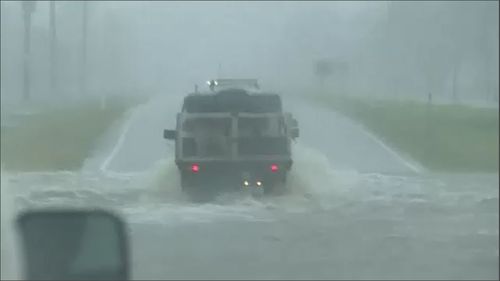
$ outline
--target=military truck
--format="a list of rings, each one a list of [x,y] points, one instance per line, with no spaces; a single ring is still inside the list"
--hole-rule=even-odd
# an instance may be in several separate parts
[[[287,174],[293,164],[291,144],[299,135],[298,123],[290,113],[283,112],[280,95],[270,93],[258,93],[234,83],[225,79],[226,84],[232,85],[221,89],[213,87],[216,80],[209,81],[212,91],[204,93],[194,93],[187,95],[184,99],[181,112],[177,114],[175,130],[164,130],[164,138],[175,141],[175,162],[179,170],[182,189],[191,196],[213,194],[218,191],[241,189],[261,190],[263,194],[279,193],[284,191]],[[241,82],[241,78],[232,82]]]

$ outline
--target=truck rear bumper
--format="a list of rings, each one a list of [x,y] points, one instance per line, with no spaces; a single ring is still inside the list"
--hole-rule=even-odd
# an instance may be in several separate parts
[[[287,173],[291,167],[291,161],[282,162],[260,161],[201,161],[199,162],[178,162],[177,165],[180,170],[183,188],[187,187],[207,189],[233,189],[259,187],[263,188],[276,185],[285,181]]]

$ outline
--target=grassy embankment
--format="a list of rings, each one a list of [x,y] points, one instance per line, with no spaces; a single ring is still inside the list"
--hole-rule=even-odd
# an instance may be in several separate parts
[[[43,171],[66,170],[75,170],[79,169],[94,147],[97,141],[111,125],[115,121],[122,117],[126,110],[140,101],[134,99],[113,98],[107,102],[106,107],[101,108],[101,103],[97,100],[76,103],[61,107],[46,108],[35,114],[24,117],[21,123],[15,127],[9,128],[2,128],[1,135],[1,161],[6,170],[17,171]]]
[[[336,96],[320,96],[320,102],[347,116],[361,123],[370,131],[398,150],[410,156],[431,171],[452,172],[498,172],[499,166],[499,120],[498,109],[488,108],[480,108],[462,105],[428,105],[422,102],[412,101],[397,101]]]

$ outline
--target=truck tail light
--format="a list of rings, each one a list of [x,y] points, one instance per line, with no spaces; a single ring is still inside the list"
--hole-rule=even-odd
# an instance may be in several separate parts
[[[200,168],[198,164],[192,164],[191,167],[191,171],[194,173],[200,172],[199,171]]]
[[[279,166],[276,164],[271,164],[270,168],[271,172],[277,172],[279,170]]]

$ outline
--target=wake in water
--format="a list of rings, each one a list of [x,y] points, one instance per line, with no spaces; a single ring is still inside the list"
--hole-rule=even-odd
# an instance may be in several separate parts
[[[180,176],[176,165],[173,158],[167,158],[156,163],[150,171],[146,173],[137,181],[138,185],[143,186],[147,192],[163,202],[186,202],[186,198],[183,193],[180,186]]]
[[[281,196],[267,196],[255,198],[246,193],[240,192],[223,194],[210,203],[201,205],[205,207],[214,205],[225,206],[244,206],[268,209],[292,208],[301,209],[311,207],[323,208],[321,205],[344,201],[345,197],[358,182],[359,176],[355,171],[334,172],[327,158],[316,151],[299,144],[294,147],[294,165],[288,176],[287,183],[287,193]],[[193,205],[184,195],[181,190],[178,170],[173,159],[166,159],[157,163],[151,171],[145,174],[140,182],[142,186],[147,189],[147,193],[153,194],[155,198],[166,203],[173,203]]]
[[[375,174],[361,174],[351,170],[334,170],[326,157],[319,152],[299,143],[293,146],[294,164],[288,176],[287,183],[288,192],[281,196],[267,196],[255,198],[245,193],[232,193],[224,194],[211,202],[203,204],[193,203],[183,193],[180,186],[179,172],[172,158],[161,160],[146,172],[134,173],[103,173],[85,171],[79,172],[27,173],[13,174],[9,181],[15,191],[15,203],[23,207],[44,206],[96,207],[109,208],[116,210],[130,220],[143,223],[196,222],[209,222],[215,220],[250,220],[267,221],[275,219],[277,215],[285,213],[298,213],[321,212],[333,209],[352,212],[369,208],[375,204],[381,206],[401,206],[401,213],[409,206],[415,209],[443,208],[449,206],[481,203],[486,209],[499,193],[491,193],[489,188],[484,193],[468,188],[458,193],[456,187],[450,190],[442,180],[422,177],[406,177]]]

